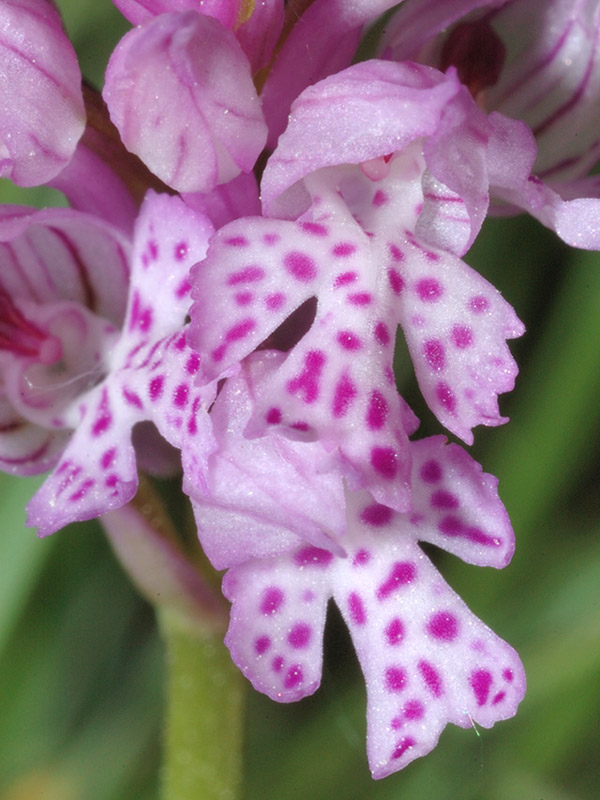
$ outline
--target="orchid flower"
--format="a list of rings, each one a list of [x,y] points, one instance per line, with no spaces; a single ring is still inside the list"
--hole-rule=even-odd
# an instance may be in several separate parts
[[[521,127],[520,179],[511,186],[495,186],[494,198],[502,203],[498,210],[506,214],[506,207],[527,210],[571,245],[591,249],[600,247],[597,224],[599,188],[597,178],[587,175],[600,156],[600,140],[597,133],[596,112],[600,91],[600,4],[595,0],[566,3],[556,0],[541,3],[528,0],[510,0],[460,4],[451,15],[443,16],[432,12],[430,0],[413,0],[401,6],[389,22],[379,48],[382,57],[400,61],[412,59],[444,69],[455,66],[461,79],[486,112],[502,111],[506,135],[510,135],[508,119],[525,122],[530,130]],[[513,122],[512,131],[517,134],[518,124]]]
[[[520,142],[501,139],[452,72],[445,76],[429,67],[365,61],[306,90],[295,103],[289,125],[267,165],[262,182],[262,200],[268,214],[289,219],[243,218],[223,227],[211,241],[207,259],[192,272],[194,300],[189,340],[202,356],[201,377],[211,381],[246,356],[306,300],[318,298],[313,326],[293,347],[263,393],[247,433],[255,436],[280,425],[292,435],[320,439],[332,451],[339,449],[339,465],[353,489],[368,488],[378,501],[403,512],[410,506],[408,437],[417,423],[395,390],[392,364],[396,327],[402,325],[424,396],[433,412],[448,429],[471,444],[473,425],[497,425],[505,421],[498,411],[497,395],[512,388],[516,367],[504,340],[521,334],[524,328],[497,291],[458,258],[474,239],[487,209],[488,187],[501,159],[509,158]]]
[[[417,543],[423,541],[442,547],[471,563],[502,568],[513,553],[513,532],[496,492],[496,483],[458,445],[446,445],[440,436],[412,443],[412,512],[399,515],[364,492],[345,493],[339,474],[315,473],[315,466],[327,456],[322,445],[291,442],[275,433],[244,445],[239,431],[250,415],[258,385],[273,371],[283,354],[267,353],[255,356],[239,376],[228,379],[212,411],[219,448],[208,459],[208,487],[204,494],[190,485],[201,542],[216,568],[227,569],[222,588],[233,605],[226,641],[235,662],[257,689],[279,702],[291,702],[313,693],[320,683],[323,632],[328,598],[333,597],[348,625],[367,684],[367,749],[373,777],[381,779],[431,750],[448,721],[465,728],[476,722],[487,727],[514,714],[526,688],[523,669],[515,651],[475,617],[444,581]],[[323,513],[327,500],[334,502],[332,515]],[[248,459],[259,468],[248,472]]]
[[[177,199],[150,193],[139,215],[132,244],[118,231],[92,217],[73,211],[4,210],[3,226],[1,299],[3,310],[0,346],[2,389],[1,463],[4,469],[24,475],[55,468],[29,504],[28,519],[43,536],[76,519],[88,519],[123,504],[133,497],[137,486],[136,459],[130,431],[137,422],[152,421],[166,440],[179,447],[182,437],[203,437],[207,451],[213,445],[204,408],[213,400],[214,387],[196,389],[192,383],[200,360],[186,344],[183,326],[189,301],[188,267],[205,252],[212,225]],[[151,445],[148,440],[140,446],[147,450]]]
[[[60,17],[51,0],[5,0],[0,7],[0,93],[2,101],[0,108],[0,177],[7,178],[22,186],[31,186],[45,183],[55,176],[68,162],[84,129],[85,115],[81,90],[81,76],[74,50],[63,29]]]

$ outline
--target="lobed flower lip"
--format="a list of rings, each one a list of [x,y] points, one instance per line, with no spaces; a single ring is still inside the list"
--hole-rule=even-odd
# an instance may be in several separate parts
[[[346,492],[339,505],[346,523],[334,533],[328,524],[319,541],[307,526],[303,534],[298,524],[306,512],[323,526],[322,506],[325,495],[340,476],[318,473],[324,446],[289,443],[275,432],[253,442],[248,452],[239,434],[260,387],[282,355],[265,352],[250,357],[234,380],[229,378],[213,409],[217,448],[210,458],[210,474],[204,492],[192,492],[201,543],[216,568],[227,569],[222,589],[233,605],[226,641],[236,664],[259,690],[278,702],[291,702],[315,692],[320,682],[323,631],[328,599],[333,596],[349,629],[366,680],[368,709],[367,749],[373,777],[382,778],[432,749],[447,721],[467,728],[473,721],[487,727],[514,714],[526,688],[523,668],[515,652],[474,616],[446,584],[416,543],[423,540],[444,548],[473,564],[504,567],[513,554],[514,536],[506,512],[497,495],[497,481],[487,474],[458,445],[447,445],[441,436],[412,442],[412,509],[399,515],[366,492]],[[293,458],[295,473],[293,492],[304,497],[300,515],[290,496],[292,486],[271,476],[287,473]],[[245,466],[250,451],[253,461],[270,463],[270,469],[250,474]],[[224,502],[235,482],[233,507]]]
[[[75,53],[62,27],[59,13],[48,0],[12,0],[2,3],[0,11],[0,90],[3,100],[0,110],[0,177],[9,178],[20,186],[35,186],[49,181],[68,163],[84,130],[85,114],[81,90],[81,77]]]

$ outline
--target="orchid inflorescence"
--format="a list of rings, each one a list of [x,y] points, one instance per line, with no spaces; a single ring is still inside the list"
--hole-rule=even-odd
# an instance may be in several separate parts
[[[350,632],[367,686],[368,759],[374,778],[384,777],[433,749],[445,724],[489,726],[514,714],[526,688],[523,667],[515,651],[472,614],[444,580],[419,543],[429,543],[478,566],[505,567],[513,554],[515,538],[496,483],[462,447],[440,435],[417,439],[418,420],[396,389],[393,352],[401,328],[423,398],[443,428],[470,446],[476,425],[502,425],[497,396],[512,389],[518,369],[506,343],[525,328],[499,291],[463,261],[488,214],[528,212],[576,248],[600,249],[599,181],[591,172],[600,152],[594,121],[600,88],[598,2],[510,0],[403,0],[388,17],[369,60],[352,63],[365,29],[396,4],[385,0],[317,0],[301,8],[275,0],[113,0],[133,26],[111,55],[101,99],[82,84],[76,57],[50,0],[9,0],[0,8],[1,174],[20,186],[48,184],[64,192],[72,208],[1,207],[0,220],[0,467],[15,475],[49,474],[28,505],[28,521],[44,537],[73,521],[101,517],[134,501],[139,470],[160,475],[172,465],[175,447],[203,550],[216,570],[226,570],[222,590],[232,604],[226,643],[236,664],[258,690],[283,703],[313,694],[320,682],[326,607],[333,597]]]

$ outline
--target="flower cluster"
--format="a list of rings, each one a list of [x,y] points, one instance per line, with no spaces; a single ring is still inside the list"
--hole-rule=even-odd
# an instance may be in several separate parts
[[[396,389],[393,348],[401,330],[424,399],[443,428],[469,445],[476,425],[502,425],[497,396],[513,388],[517,368],[506,343],[525,329],[507,300],[463,260],[488,214],[527,211],[573,246],[600,248],[599,182],[589,174],[600,152],[594,121],[600,86],[599,52],[600,3],[525,0],[404,0],[388,19],[373,59],[352,64],[364,27],[395,4],[384,0],[314,0],[300,17],[280,1],[113,0],[134,27],[118,44],[109,61],[101,99],[83,95],[75,56],[50,0],[12,0],[0,9],[0,74],[5,100],[0,113],[1,174],[24,186],[49,183],[66,193],[71,209],[0,209],[0,468],[17,475],[50,473],[28,506],[28,520],[44,536],[75,520],[94,518],[128,503],[136,494],[138,468],[160,475],[181,463],[202,546],[215,569],[226,570],[222,590],[233,606],[226,641],[234,661],[258,690],[283,703],[305,697],[319,687],[326,605],[333,596],[352,637],[367,685],[369,761],[374,778],[384,777],[432,749],[446,723],[489,726],[514,714],[526,688],[523,668],[515,651],[475,617],[446,583],[418,543],[426,542],[479,566],[504,567],[514,553],[513,533],[493,477],[446,437],[415,438],[418,420]]]

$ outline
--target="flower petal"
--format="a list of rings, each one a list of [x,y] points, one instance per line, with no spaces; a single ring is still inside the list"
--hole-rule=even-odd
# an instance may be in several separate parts
[[[55,176],[69,161],[84,130],[85,114],[81,90],[81,77],[75,53],[62,27],[60,17],[53,4],[44,0],[14,0],[0,4],[0,93],[2,100],[0,111],[0,177],[9,178],[21,186],[31,186],[45,183]]]
[[[249,63],[233,34],[211,17],[189,11],[159,15],[126,34],[113,53],[108,66],[103,94],[113,120],[127,148],[138,155],[160,179],[180,192],[206,192],[244,172],[250,172],[266,141],[266,129],[259,101],[251,79]]]

